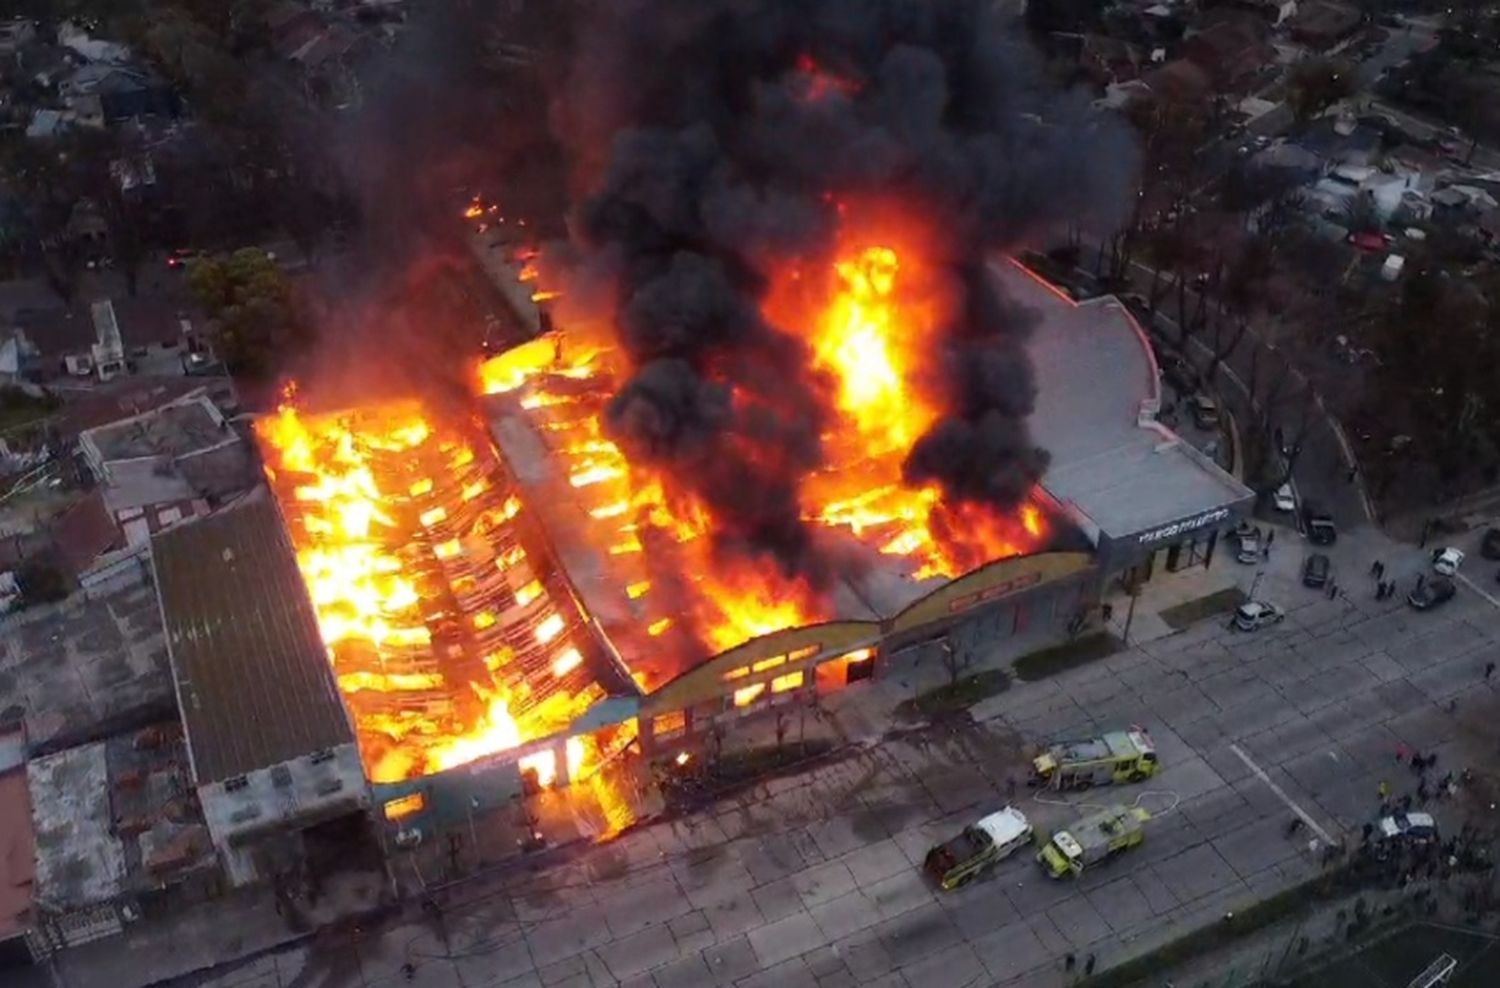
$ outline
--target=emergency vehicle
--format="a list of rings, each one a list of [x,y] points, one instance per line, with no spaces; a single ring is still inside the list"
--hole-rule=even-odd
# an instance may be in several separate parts
[[[1049,746],[1033,759],[1031,784],[1056,789],[1085,789],[1095,785],[1142,781],[1156,774],[1160,768],[1154,744],[1143,729],[1133,726],[1130,730],[1109,732],[1092,739],[1059,743]]]
[[[945,891],[965,884],[1031,841],[1034,830],[1021,811],[1011,807],[1006,808],[984,817],[952,839],[931,849],[925,858],[924,868]]]
[[[1062,878],[1082,874],[1086,868],[1140,844],[1144,838],[1144,824],[1151,816],[1142,808],[1115,805],[1082,818],[1066,829],[1055,832],[1037,855],[1037,860],[1052,878]]]

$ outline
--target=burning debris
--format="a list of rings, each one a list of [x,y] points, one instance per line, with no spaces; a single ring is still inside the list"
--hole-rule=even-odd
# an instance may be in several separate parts
[[[988,259],[1044,230],[1089,217],[1107,222],[1125,196],[1133,154],[1122,128],[1093,114],[1082,94],[1048,92],[1029,50],[984,0],[852,4],[830,0],[645,0],[594,10],[557,123],[581,168],[582,197],[569,250],[542,269],[565,292],[556,309],[564,324],[599,323],[610,327],[616,385],[604,417],[604,435],[663,486],[712,517],[711,536],[721,554],[769,557],[816,595],[852,564],[816,536],[815,523],[843,525],[863,535],[870,523],[901,519],[904,539],[931,542],[938,530],[955,537],[977,518],[992,529],[1023,508],[1047,464],[1024,426],[1036,391],[1025,349],[1028,317],[999,296]],[[952,566],[928,559],[926,573],[950,573]]]
[[[583,659],[588,639],[570,599],[550,586],[543,565],[529,556],[516,518],[524,509],[486,443],[463,430],[437,423],[414,401],[333,414],[305,415],[289,402],[255,430],[266,454],[268,478],[282,508],[342,693],[354,720],[368,774],[374,782],[389,782],[455,767],[564,728],[605,693]],[[548,753],[525,763],[544,785],[557,773]],[[570,763],[587,754],[579,743],[569,748]]]

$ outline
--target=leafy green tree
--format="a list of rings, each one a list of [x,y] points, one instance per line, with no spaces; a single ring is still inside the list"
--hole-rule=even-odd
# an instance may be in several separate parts
[[[189,286],[197,299],[208,311],[216,326],[219,354],[232,374],[261,380],[270,376],[303,338],[303,324],[287,276],[263,250],[245,247],[224,260],[208,259],[193,262],[188,273]]]

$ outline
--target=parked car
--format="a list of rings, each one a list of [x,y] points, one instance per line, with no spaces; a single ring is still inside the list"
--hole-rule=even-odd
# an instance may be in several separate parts
[[[205,256],[200,250],[186,248],[180,248],[172,251],[167,255],[166,263],[169,268],[176,269],[184,269],[192,262]]]
[[[1262,558],[1261,543],[1258,533],[1239,533],[1238,538],[1238,545],[1235,556],[1238,561],[1245,564],[1254,564],[1260,562]]]
[[[1441,576],[1450,577],[1456,574],[1465,556],[1462,551],[1454,547],[1448,547],[1435,551],[1433,557],[1433,570]]]
[[[1263,627],[1277,623],[1284,619],[1285,613],[1278,605],[1264,601],[1249,601],[1239,607],[1235,612],[1234,627],[1242,631],[1253,631]]]
[[[1483,558],[1489,560],[1500,560],[1500,529],[1494,528],[1488,528],[1481,540],[1480,553]]]
[[[1418,812],[1416,813],[1397,813],[1382,818],[1378,823],[1379,838],[1383,841],[1398,842],[1417,845],[1435,844],[1439,839],[1439,835],[1434,818],[1430,814]]]
[[[1273,499],[1274,508],[1278,511],[1291,513],[1296,509],[1296,499],[1291,484],[1287,483],[1282,485],[1274,492]]]
[[[1215,400],[1204,394],[1200,393],[1193,396],[1190,402],[1190,412],[1197,427],[1204,430],[1216,428],[1219,423],[1219,408]]]
[[[1326,546],[1333,545],[1337,539],[1337,530],[1332,518],[1316,504],[1304,499],[1302,507],[1304,525],[1308,540],[1315,545]]]
[[[1409,605],[1417,610],[1433,609],[1450,600],[1455,596],[1456,588],[1452,581],[1441,576],[1425,582],[1409,594],[1407,600]]]
[[[1313,553],[1307,557],[1304,563],[1302,573],[1302,581],[1305,587],[1320,588],[1326,586],[1331,574],[1331,560],[1327,555],[1320,553]]]

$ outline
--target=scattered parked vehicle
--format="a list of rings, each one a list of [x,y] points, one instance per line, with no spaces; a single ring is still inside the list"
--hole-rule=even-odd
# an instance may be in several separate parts
[[[1416,813],[1397,813],[1382,818],[1378,825],[1379,839],[1386,842],[1420,845],[1434,844],[1440,839],[1434,818],[1430,814],[1418,812]]]
[[[180,248],[172,251],[167,255],[166,263],[169,268],[176,269],[183,269],[191,262],[205,256],[202,252],[196,249]]]
[[[1266,626],[1278,623],[1285,618],[1285,611],[1275,604],[1265,601],[1248,601],[1236,610],[1233,625],[1239,631],[1253,631]]]
[[[1240,563],[1253,564],[1260,562],[1262,557],[1260,537],[1257,533],[1243,533],[1238,536],[1238,546],[1236,552],[1236,558]]]
[[[1480,553],[1483,558],[1489,560],[1500,560],[1500,528],[1488,528],[1481,540]]]
[[[1337,539],[1337,530],[1331,516],[1314,503],[1304,499],[1302,508],[1304,525],[1308,540],[1315,545],[1326,546],[1333,545]]]
[[[946,891],[966,884],[1032,840],[1032,827],[1021,810],[1007,807],[984,817],[952,839],[929,850],[924,861],[924,869]]]
[[[1435,551],[1433,557],[1433,570],[1442,576],[1450,577],[1456,574],[1465,556],[1462,551],[1454,547],[1448,547]]]
[[[1452,581],[1443,577],[1439,577],[1425,582],[1410,593],[1407,598],[1408,604],[1416,610],[1426,610],[1435,608],[1453,598],[1456,593],[1456,587]]]
[[[1302,581],[1304,586],[1312,588],[1320,588],[1326,586],[1331,574],[1331,560],[1327,555],[1320,553],[1313,553],[1307,557],[1303,564]]]
[[[1296,500],[1291,484],[1287,483],[1280,486],[1273,495],[1273,505],[1277,511],[1290,513],[1296,510]]]

